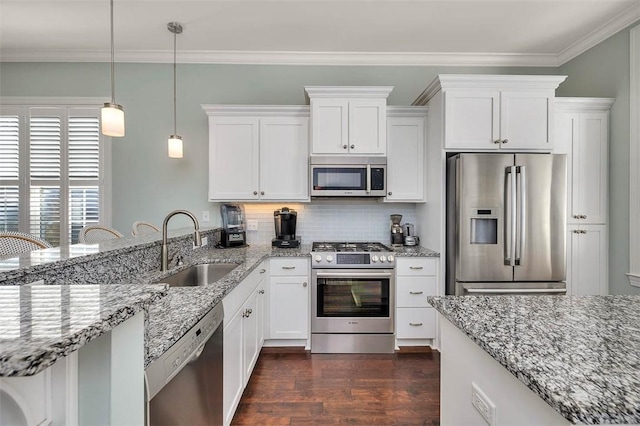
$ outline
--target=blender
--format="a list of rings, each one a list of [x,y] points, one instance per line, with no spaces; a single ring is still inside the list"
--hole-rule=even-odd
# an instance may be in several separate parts
[[[400,214],[390,214],[391,224],[390,234],[391,238],[391,244],[394,246],[403,246],[404,240],[403,229],[401,225],[402,215]]]

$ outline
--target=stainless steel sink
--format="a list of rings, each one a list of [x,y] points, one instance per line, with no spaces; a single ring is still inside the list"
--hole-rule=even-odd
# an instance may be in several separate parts
[[[200,286],[215,282],[223,277],[239,265],[232,263],[209,263],[194,265],[186,269],[169,276],[160,281],[167,284],[171,287],[196,286]]]

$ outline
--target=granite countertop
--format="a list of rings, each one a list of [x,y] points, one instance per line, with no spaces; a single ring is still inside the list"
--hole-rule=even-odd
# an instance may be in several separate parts
[[[640,424],[640,350],[640,296],[463,296],[427,297],[430,304],[535,393],[572,423],[595,424]]]
[[[398,247],[392,247],[397,257],[440,257],[440,253],[422,246],[402,246]]]
[[[167,294],[167,285],[42,285],[0,286],[0,377],[21,376],[28,376],[36,374],[55,363],[59,359],[76,350],[119,325]]]
[[[166,272],[151,272],[140,277],[140,281],[145,283],[161,282],[163,278],[195,264],[213,262],[239,264],[236,268],[215,283],[197,287],[170,287],[168,296],[158,303],[152,305],[149,311],[149,322],[147,330],[147,356],[145,360],[145,367],[158,358],[175,343],[208,312],[228,294],[264,260],[271,257],[310,257],[310,245],[303,245],[298,248],[273,248],[269,245],[254,245],[244,248],[210,249],[204,250],[182,267],[172,269]]]

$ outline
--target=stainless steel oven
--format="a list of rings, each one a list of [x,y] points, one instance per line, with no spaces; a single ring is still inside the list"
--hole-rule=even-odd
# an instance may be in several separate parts
[[[394,270],[395,260],[388,247],[369,243],[358,243],[359,245],[343,243],[345,251],[322,251],[313,255],[312,287],[311,353],[392,353],[394,349],[394,301],[395,287]],[[380,251],[374,251],[377,246]],[[373,250],[368,252],[362,250]]]

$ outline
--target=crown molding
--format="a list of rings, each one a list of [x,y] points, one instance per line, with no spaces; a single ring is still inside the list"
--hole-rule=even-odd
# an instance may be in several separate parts
[[[425,117],[428,112],[428,106],[393,106],[387,105],[386,112],[386,117]]]
[[[341,66],[507,66],[544,67],[557,65],[557,55],[551,54],[458,53],[448,52],[439,53],[423,52],[318,52],[240,51],[182,51],[177,53],[177,62],[185,64],[242,64],[265,65],[318,65]],[[9,51],[0,51],[0,62],[110,62],[110,53],[105,51],[74,50],[76,51],[54,50]],[[119,63],[173,63],[172,51],[116,51],[115,61]]]
[[[557,66],[561,66],[623,29],[637,21],[640,20],[640,2],[638,2],[593,31],[558,53],[557,58]]]
[[[292,117],[309,117],[310,113],[310,108],[308,105],[292,106],[268,105],[233,105],[211,104],[201,104],[202,108],[208,116],[246,116],[248,115],[266,117],[279,117],[283,116]]]
[[[307,98],[331,98],[338,97],[361,98],[387,98],[390,93],[393,89],[393,86],[304,86],[305,91]]]
[[[585,112],[589,111],[598,112],[608,112],[615,101],[615,98],[605,98],[583,97],[556,97],[554,100],[554,108],[555,112]]]

